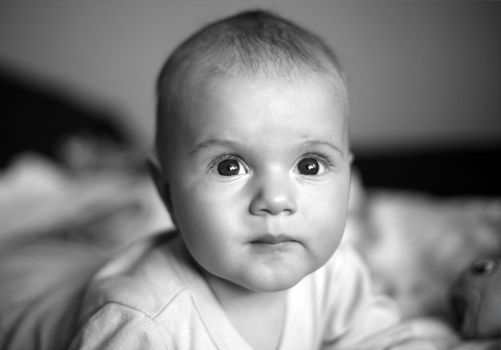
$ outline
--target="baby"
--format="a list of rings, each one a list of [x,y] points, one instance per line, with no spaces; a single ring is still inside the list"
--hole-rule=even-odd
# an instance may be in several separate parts
[[[350,249],[340,244],[347,216],[350,181],[351,156],[347,128],[348,101],[345,83],[335,56],[319,37],[284,19],[264,11],[253,11],[239,14],[208,25],[182,43],[168,59],[159,76],[157,113],[156,156],[150,164],[157,188],[177,228],[177,232],[158,236],[130,247],[99,270],[88,287],[79,319],[79,330],[72,342],[72,349],[302,349],[386,349],[402,342],[411,333],[398,331],[399,312],[388,298],[373,294],[365,267]]]

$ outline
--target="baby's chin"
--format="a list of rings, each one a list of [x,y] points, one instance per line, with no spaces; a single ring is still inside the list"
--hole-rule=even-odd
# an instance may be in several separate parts
[[[254,285],[249,287],[248,289],[254,291],[252,292],[261,293],[271,293],[285,291],[293,287],[297,284],[302,280],[302,279],[303,278],[292,281],[288,281],[284,282],[282,281],[277,281],[270,283],[261,283],[258,285],[254,284]]]
[[[238,274],[235,270],[233,276],[227,276],[221,277],[233,284],[252,292],[261,293],[268,293],[284,291],[291,288],[301,282],[304,278],[313,273],[318,269],[325,264],[325,257],[318,259],[307,258],[307,259],[296,258],[293,262],[275,264],[272,266],[264,264],[264,265],[255,264],[242,269]]]
[[[290,289],[300,282],[306,276],[312,272],[308,271],[300,272],[296,271],[286,273],[261,274],[246,276],[246,278],[233,282],[250,291],[260,293],[267,293],[278,292]]]

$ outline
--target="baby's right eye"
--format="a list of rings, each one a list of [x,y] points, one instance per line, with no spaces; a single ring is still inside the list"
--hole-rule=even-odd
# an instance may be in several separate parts
[[[224,176],[233,176],[242,175],[247,173],[247,169],[245,167],[238,159],[232,158],[228,158],[220,161],[216,164],[217,171],[219,175]]]

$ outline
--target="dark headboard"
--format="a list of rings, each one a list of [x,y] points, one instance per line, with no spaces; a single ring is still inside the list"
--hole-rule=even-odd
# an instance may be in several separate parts
[[[501,142],[483,146],[456,147],[406,151],[365,152],[354,150],[355,158],[354,165],[360,171],[364,185],[369,188],[405,189],[409,190],[424,191],[432,194],[444,196],[462,195],[501,196]]]

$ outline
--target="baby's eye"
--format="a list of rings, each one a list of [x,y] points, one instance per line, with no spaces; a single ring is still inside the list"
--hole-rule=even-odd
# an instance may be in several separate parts
[[[317,175],[322,174],[325,170],[325,166],[315,158],[304,158],[298,162],[297,167],[299,174],[306,175]]]
[[[218,162],[217,165],[217,171],[219,175],[226,176],[231,176],[242,175],[248,172],[247,171],[245,167],[245,166],[241,164],[238,160],[233,158],[228,158],[230,159],[225,159]]]

